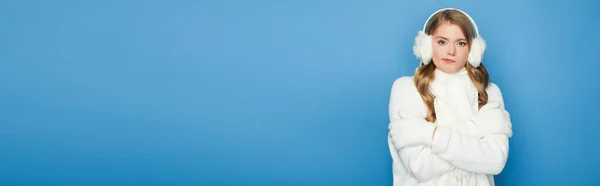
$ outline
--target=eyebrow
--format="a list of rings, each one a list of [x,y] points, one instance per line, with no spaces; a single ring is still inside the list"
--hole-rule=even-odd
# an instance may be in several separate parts
[[[446,38],[441,36],[437,36],[436,38],[440,38],[446,40],[450,40]],[[457,39],[457,41],[464,41],[462,40],[466,41],[466,39],[464,38],[459,38],[461,39]]]

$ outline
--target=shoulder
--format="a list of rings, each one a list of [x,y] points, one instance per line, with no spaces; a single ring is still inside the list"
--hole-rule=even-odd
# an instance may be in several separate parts
[[[502,92],[498,85],[492,82],[491,81],[488,85],[487,89],[486,87],[486,92],[487,92],[489,97],[502,97]]]
[[[403,76],[394,80],[391,90],[389,101],[389,112],[390,122],[401,118],[400,116],[400,112],[409,113],[416,116],[422,115],[423,111],[425,108],[421,100],[420,94],[418,92],[414,83],[414,78],[411,76]]]
[[[414,83],[414,78],[411,76],[403,76],[398,78],[393,82],[392,87],[392,91],[407,91],[416,90],[416,87]]]
[[[415,85],[414,81],[414,77],[410,76],[403,76],[396,79],[393,83],[391,90],[390,101],[393,106],[395,102],[397,107],[402,102],[402,106],[409,107],[415,107],[422,103],[421,97]]]

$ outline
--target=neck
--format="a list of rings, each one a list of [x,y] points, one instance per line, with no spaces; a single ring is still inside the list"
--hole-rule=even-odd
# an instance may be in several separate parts
[[[470,82],[467,71],[465,67],[464,67],[457,72],[453,73],[448,73],[444,72],[437,68],[434,71],[434,80],[431,85],[431,90],[433,94],[437,97],[441,96],[443,97],[444,96],[439,94],[445,94],[445,89],[453,87],[445,87],[448,86],[457,86],[460,84],[469,84],[467,83],[462,83],[456,84],[457,80],[460,82]],[[450,84],[447,83],[447,80],[450,80]],[[458,88],[459,87],[454,87],[454,88]]]
[[[450,77],[464,76],[468,76],[468,74],[465,66],[458,71],[459,72],[452,73],[448,73],[444,72],[441,70],[437,68],[436,68],[434,72],[435,74],[435,79],[438,80],[443,80]]]
[[[457,72],[450,74],[442,71],[436,68],[435,71],[434,80],[431,85],[430,90],[433,95],[437,98],[439,98],[448,100],[461,99],[455,96],[466,96],[469,100],[469,104],[473,104],[473,108],[477,108],[478,104],[478,93],[476,88],[469,76],[465,66]]]

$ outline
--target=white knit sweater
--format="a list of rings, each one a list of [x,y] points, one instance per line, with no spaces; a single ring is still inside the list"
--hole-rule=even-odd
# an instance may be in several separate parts
[[[490,126],[490,121],[498,121],[499,118],[480,118],[476,120],[471,119],[479,114],[477,103],[477,92],[464,68],[459,72],[455,74],[447,74],[435,69],[435,79],[430,88],[436,99],[451,102],[456,106],[462,104],[458,109],[449,109],[445,112],[451,113],[456,118],[468,118],[461,120],[444,120],[439,116],[435,123],[430,123],[425,120],[428,111],[413,82],[413,77],[406,76],[397,79],[392,86],[389,105],[389,117],[391,122],[407,119],[419,119],[418,122],[431,124],[438,127],[430,146],[426,145],[410,146],[396,149],[393,144],[392,138],[388,137],[389,148],[393,162],[393,186],[434,185],[466,185],[481,186],[494,185],[494,176],[502,172],[508,157],[508,140],[512,135],[512,125],[507,111],[503,122],[498,126]],[[503,97],[499,88],[491,82],[486,90],[488,94],[488,104],[498,104],[500,108],[504,109]],[[468,95],[468,101],[461,102],[445,90],[458,88]],[[432,135],[430,132],[418,135]]]

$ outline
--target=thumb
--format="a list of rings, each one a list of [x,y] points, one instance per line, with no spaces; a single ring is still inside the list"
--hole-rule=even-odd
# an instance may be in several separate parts
[[[392,130],[392,129],[396,127],[397,124],[398,126],[398,121],[391,121],[388,125],[388,129]]]

